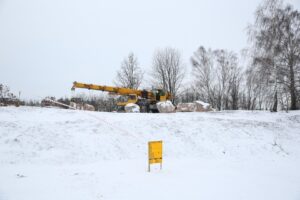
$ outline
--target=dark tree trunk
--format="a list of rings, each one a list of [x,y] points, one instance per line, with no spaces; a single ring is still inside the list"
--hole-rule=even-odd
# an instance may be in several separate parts
[[[274,97],[274,103],[273,107],[271,111],[273,112],[277,112],[278,99],[277,98],[277,92],[276,90]]]
[[[294,70],[293,66],[294,65],[290,64],[290,87],[291,103],[291,110],[297,110],[297,98],[295,85]]]

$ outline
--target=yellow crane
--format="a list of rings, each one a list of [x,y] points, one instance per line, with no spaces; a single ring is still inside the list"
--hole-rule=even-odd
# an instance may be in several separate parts
[[[118,102],[117,104],[120,108],[124,109],[124,105],[125,106],[129,103],[133,103],[139,105],[142,112],[158,112],[158,110],[156,104],[158,102],[164,101],[172,99],[172,95],[168,92],[163,91],[165,90],[159,89],[154,89],[150,91],[146,90],[131,89],[131,88],[118,87],[106,86],[91,84],[82,83],[78,82],[74,82],[73,85],[72,90],[75,90],[75,88],[80,88],[92,90],[96,90],[110,92],[108,93],[125,96],[127,97],[127,101],[123,102]]]

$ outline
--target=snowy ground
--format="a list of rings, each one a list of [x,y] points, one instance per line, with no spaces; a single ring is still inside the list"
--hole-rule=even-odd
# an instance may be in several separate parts
[[[102,113],[83,111],[62,110],[52,108],[8,107],[0,109],[0,200],[54,200],[131,199],[219,199],[238,200],[245,199],[300,200],[300,112],[280,113],[238,111],[234,112],[148,114],[136,113]],[[158,166],[152,166],[151,173],[147,172],[147,143],[151,140],[164,140],[164,160],[162,172]]]

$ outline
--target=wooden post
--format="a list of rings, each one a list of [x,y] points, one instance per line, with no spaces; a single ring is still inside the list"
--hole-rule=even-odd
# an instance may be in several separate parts
[[[148,172],[150,172],[150,142],[148,142]]]

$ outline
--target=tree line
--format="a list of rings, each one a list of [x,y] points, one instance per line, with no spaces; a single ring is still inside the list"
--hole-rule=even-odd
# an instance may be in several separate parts
[[[187,85],[182,84],[186,73],[185,66],[180,52],[174,48],[169,48],[159,49],[153,54],[150,76],[152,85],[172,93],[174,97],[174,103],[183,102],[189,102],[200,99],[209,103],[218,110],[234,110],[238,109],[255,110],[266,110],[277,111],[277,109],[294,110],[299,109],[300,105],[300,13],[290,5],[284,3],[280,0],[264,0],[256,9],[254,22],[247,27],[248,33],[249,46],[244,49],[242,56],[232,51],[224,49],[212,49],[200,46],[190,58],[193,80],[191,84]],[[140,87],[144,79],[145,73],[139,65],[137,57],[131,52],[123,61],[117,75],[115,82],[117,86],[127,87],[136,89]],[[246,65],[241,65],[241,60],[246,60]]]

